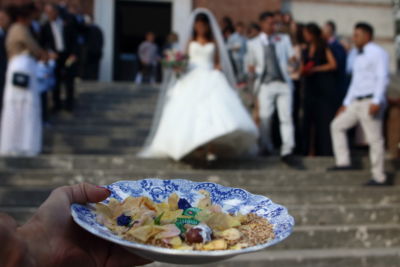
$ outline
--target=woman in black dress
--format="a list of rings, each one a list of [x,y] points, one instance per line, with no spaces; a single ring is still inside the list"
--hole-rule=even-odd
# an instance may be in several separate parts
[[[325,40],[323,39],[321,30],[314,22],[306,25],[303,31],[305,41],[307,42],[307,46],[303,53],[302,62],[302,75],[304,78],[304,115],[303,120],[304,154],[310,156],[327,156],[332,155],[332,149],[330,133],[330,124],[335,115],[335,100],[336,94],[335,77],[334,70],[337,68],[335,59]]]

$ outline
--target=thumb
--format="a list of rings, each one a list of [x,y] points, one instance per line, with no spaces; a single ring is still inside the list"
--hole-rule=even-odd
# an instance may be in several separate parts
[[[74,203],[84,204],[87,203],[93,203],[101,201],[105,199],[110,195],[110,191],[106,188],[98,186],[93,185],[88,183],[81,183],[76,185],[70,186],[65,186],[58,189],[64,192],[67,196],[71,204]]]

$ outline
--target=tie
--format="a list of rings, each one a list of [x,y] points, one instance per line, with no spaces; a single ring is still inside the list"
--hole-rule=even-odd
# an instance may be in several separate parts
[[[360,55],[364,53],[364,51],[363,47],[358,49],[358,54]]]

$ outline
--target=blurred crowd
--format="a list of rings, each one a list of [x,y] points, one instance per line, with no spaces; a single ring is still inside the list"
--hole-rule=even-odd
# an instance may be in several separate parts
[[[74,107],[75,79],[98,80],[99,65],[102,56],[103,38],[101,29],[93,23],[90,16],[82,13],[79,5],[70,5],[46,3],[36,1],[31,3],[7,6],[0,10],[0,93],[1,113],[0,154],[5,155],[35,155],[41,152],[42,126],[48,124],[51,116],[61,111],[72,112]]]
[[[385,134],[390,158],[398,158],[399,152],[400,134],[398,128],[400,103],[400,99],[388,99],[386,94],[389,83],[389,57],[387,52],[374,41],[374,27],[365,21],[352,26],[354,34],[352,38],[338,36],[336,22],[329,20],[321,26],[313,22],[305,24],[296,22],[291,14],[279,12],[262,12],[258,21],[246,25],[240,21],[234,21],[229,17],[224,17],[220,24],[241,93],[260,129],[261,137],[261,156],[267,156],[277,153],[276,147],[280,147],[280,155],[284,161],[290,163],[293,159],[292,155],[317,156],[336,156],[336,165],[329,170],[344,170],[353,169],[348,144],[365,146],[369,144],[372,178],[368,185],[383,185],[386,181],[383,164],[385,157]],[[154,33],[149,33],[137,52],[144,66],[151,61],[151,66],[157,65],[159,50],[154,42]],[[168,47],[173,46],[179,42],[175,33]],[[152,74],[144,68],[142,73]]]
[[[384,132],[387,136],[388,156],[393,159],[399,157],[400,132],[397,125],[400,125],[400,99],[387,99],[387,89],[390,82],[388,53],[374,41],[374,27],[366,22],[360,22],[353,26],[353,38],[338,37],[336,23],[330,20],[322,25],[311,23],[304,24],[296,22],[290,13],[266,12],[261,14],[258,22],[249,24],[247,29],[241,21],[235,23],[228,17],[223,18],[222,24],[227,46],[236,74],[239,88],[250,95],[250,107],[260,128],[262,155],[274,154],[274,147],[281,146],[280,153],[284,160],[287,155],[322,156],[335,156],[336,163],[329,171],[346,170],[355,168],[350,156],[349,145],[368,145],[371,164],[372,179],[366,185],[387,185],[387,179],[384,171],[385,147]]]

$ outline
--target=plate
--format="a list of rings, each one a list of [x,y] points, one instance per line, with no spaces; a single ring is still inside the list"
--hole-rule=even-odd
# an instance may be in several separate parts
[[[294,225],[294,220],[285,207],[274,203],[268,198],[264,196],[252,194],[245,190],[238,188],[227,187],[211,182],[197,182],[181,179],[176,179],[166,180],[154,178],[149,179],[120,181],[106,186],[111,192],[110,197],[115,198],[121,201],[130,196],[137,197],[142,196],[146,196],[156,202],[162,202],[168,199],[169,195],[175,193],[180,197],[187,199],[194,206],[203,196],[198,191],[203,189],[211,193],[212,202],[221,206],[224,212],[233,213],[239,212],[243,214],[254,213],[267,219],[273,226],[275,238],[265,243],[239,250],[201,251],[179,250],[158,247],[125,240],[113,233],[107,228],[96,221],[96,215],[93,203],[85,205],[75,204],[71,204],[71,213],[73,218],[76,223],[89,232],[101,238],[120,245],[131,252],[139,256],[155,261],[178,264],[201,264],[214,262],[230,258],[237,255],[258,251],[279,243],[286,238],[292,233]],[[103,203],[109,202],[107,198]]]

